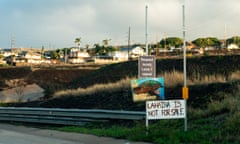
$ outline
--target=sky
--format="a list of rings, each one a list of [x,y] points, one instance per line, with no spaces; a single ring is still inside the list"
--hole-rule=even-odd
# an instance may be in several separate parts
[[[25,47],[40,48],[53,49],[76,46],[74,42],[76,38],[81,37],[81,47],[85,47],[87,43],[92,47],[97,43],[101,45],[104,39],[110,39],[110,45],[128,45],[128,33],[130,27],[130,44],[145,44],[145,7],[148,6],[147,22],[148,28],[148,43],[154,43],[158,42],[165,37],[182,37],[182,0],[0,0],[0,48],[10,48],[12,43],[16,47]],[[216,37],[220,39],[229,38],[233,36],[240,36],[240,0],[185,0],[185,10],[186,40],[191,41],[201,37]]]

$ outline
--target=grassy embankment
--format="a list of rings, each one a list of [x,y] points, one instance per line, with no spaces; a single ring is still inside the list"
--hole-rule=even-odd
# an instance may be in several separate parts
[[[188,103],[188,132],[184,132],[183,120],[166,120],[150,121],[150,126],[148,136],[146,134],[144,121],[138,122],[113,122],[105,124],[100,123],[94,124],[90,124],[84,127],[63,127],[58,129],[66,131],[74,131],[84,133],[90,133],[102,136],[110,136],[118,138],[125,138],[138,141],[146,141],[156,143],[238,143],[240,140],[240,96],[239,91],[240,77],[239,73],[240,67],[239,62],[240,56],[217,56],[215,57],[204,57],[188,59],[188,81],[190,96]],[[62,86],[62,90],[56,90],[52,98],[38,102],[23,104],[25,106],[57,107],[70,108],[89,108],[110,109],[133,110],[145,110],[145,103],[133,103],[129,83],[130,79],[137,77],[137,61],[131,61],[131,62],[109,65],[78,78],[66,86]],[[169,99],[181,98],[181,89],[183,81],[182,74],[182,60],[178,59],[170,60],[157,60],[157,75],[165,78],[165,95]]]
[[[148,142],[169,144],[176,143],[239,143],[240,139],[240,92],[239,82],[240,77],[238,61],[238,57],[210,57],[204,58],[191,59],[188,66],[196,69],[187,69],[191,72],[188,75],[188,82],[190,89],[190,97],[188,105],[188,131],[184,133],[184,124],[183,120],[164,120],[150,121],[150,127],[147,136],[144,122],[131,122],[131,124],[122,124],[119,122],[109,124],[91,124],[84,127],[67,127],[57,128],[60,130],[94,134],[100,136],[110,136],[118,138],[125,138],[136,141],[146,141]],[[81,97],[107,92],[114,94],[121,92],[125,89],[129,89],[129,82],[131,78],[137,78],[133,75],[119,81],[106,84],[99,84],[83,88],[55,92],[54,98],[65,97],[66,95],[76,97]],[[172,70],[166,71],[158,71],[158,76],[163,76],[165,80],[166,94],[171,96],[168,98],[179,98],[178,93],[181,93],[181,85],[183,80],[181,71],[177,69],[181,67],[181,63],[172,67]],[[137,105],[142,108],[144,105],[133,103],[133,105]],[[193,65],[194,60],[198,64]],[[132,106],[133,110],[138,108]],[[119,106],[121,108],[128,108]]]

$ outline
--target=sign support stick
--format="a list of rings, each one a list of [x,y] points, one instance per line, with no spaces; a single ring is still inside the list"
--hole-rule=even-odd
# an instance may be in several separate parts
[[[186,77],[187,77],[186,62],[186,42],[185,37],[186,33],[185,24],[185,1],[183,1],[182,8],[182,14],[183,24],[182,22],[183,26],[182,24],[183,28],[183,53],[184,61],[183,59],[184,79],[184,88],[187,88]],[[185,99],[185,113],[186,115],[185,114],[184,125],[184,130],[187,131],[187,98],[183,98]]]
[[[149,127],[149,122],[147,117],[147,113],[146,116],[146,135],[148,135]]]

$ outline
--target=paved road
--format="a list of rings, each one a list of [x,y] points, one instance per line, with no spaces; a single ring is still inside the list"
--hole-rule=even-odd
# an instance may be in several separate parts
[[[0,124],[0,144],[147,144],[149,143],[137,142],[130,142],[126,140],[115,139],[106,137],[98,137],[96,136],[83,134],[69,133],[62,132],[50,130],[46,130],[21,126],[18,126],[6,124]]]

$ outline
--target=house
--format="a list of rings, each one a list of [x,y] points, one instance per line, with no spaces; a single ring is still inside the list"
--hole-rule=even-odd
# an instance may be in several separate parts
[[[186,42],[186,49],[189,50],[196,49],[197,47],[194,43],[190,42]]]
[[[8,57],[12,55],[16,55],[18,54],[14,51],[11,50],[13,49],[1,49],[0,54],[4,56],[2,57]]]
[[[74,64],[78,63],[82,63],[87,62],[90,58],[90,57],[89,53],[83,50],[81,50],[78,48],[71,48],[70,51],[68,59],[68,62]]]
[[[229,50],[235,49],[239,49],[239,46],[235,44],[231,43],[233,44],[228,45],[227,48]]]
[[[143,51],[145,50],[140,46],[135,45],[128,47],[129,46],[125,46],[119,47],[119,50],[118,51],[110,52],[108,55],[113,57],[113,59],[123,60],[127,60],[129,58],[134,58],[147,54]]]
[[[29,63],[38,64],[43,62],[42,57],[43,56],[39,53],[35,52],[22,51],[22,54],[21,52],[17,58],[16,56],[16,62],[25,62]]]

